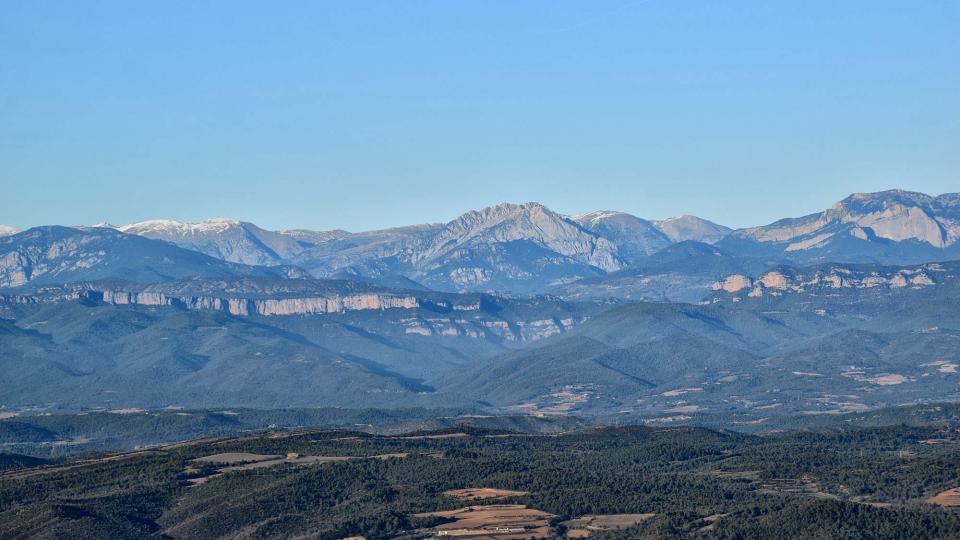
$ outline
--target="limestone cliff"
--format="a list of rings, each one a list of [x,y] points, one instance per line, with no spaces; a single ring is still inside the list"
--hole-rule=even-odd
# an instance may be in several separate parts
[[[821,290],[887,288],[885,289],[919,288],[935,286],[941,283],[957,280],[957,266],[952,264],[932,263],[901,268],[879,267],[872,269],[854,266],[830,265],[823,267],[798,269],[784,268],[769,271],[754,278],[739,274],[729,275],[714,283],[712,287],[717,293],[737,296],[745,294],[749,297],[760,297],[766,295],[781,295],[785,293],[799,293]]]
[[[188,309],[225,311],[235,315],[246,316],[255,314],[265,316],[338,313],[361,310],[410,309],[420,307],[417,298],[410,296],[398,296],[374,293],[295,298],[265,299],[229,298],[205,296],[169,296],[163,293],[145,291],[137,292],[104,290],[87,292],[89,298],[114,305],[173,306]]]

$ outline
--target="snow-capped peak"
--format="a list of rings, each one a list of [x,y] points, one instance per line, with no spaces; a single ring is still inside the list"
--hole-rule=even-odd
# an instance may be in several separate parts
[[[20,229],[13,227],[5,225],[0,224],[0,237],[5,236],[9,236],[21,232]]]
[[[603,210],[601,211],[594,211],[582,214],[574,215],[571,219],[576,222],[582,224],[595,224],[602,221],[622,215],[626,215],[624,212]]]
[[[141,235],[149,233],[179,235],[191,235],[209,233],[223,232],[239,225],[241,221],[225,218],[213,218],[194,223],[189,223],[173,220],[149,220],[129,224],[118,227],[121,232]]]

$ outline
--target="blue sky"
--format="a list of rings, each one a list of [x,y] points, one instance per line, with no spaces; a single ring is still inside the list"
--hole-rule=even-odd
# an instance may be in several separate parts
[[[732,226],[748,226],[823,209],[849,193],[898,187],[935,194],[960,190],[960,6],[957,0],[866,1],[806,0],[801,2],[660,0],[632,2],[495,1],[271,2],[60,2],[8,0],[0,17],[0,222],[21,227],[52,223],[127,222],[158,217],[191,220],[220,216],[242,218],[270,228],[365,229],[452,218],[466,210],[504,201],[538,201],[564,213],[616,208],[652,219],[690,212]]]

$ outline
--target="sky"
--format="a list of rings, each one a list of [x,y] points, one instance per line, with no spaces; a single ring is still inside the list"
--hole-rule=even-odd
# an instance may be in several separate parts
[[[466,211],[501,202],[537,201],[566,214],[613,208],[651,219],[691,213],[737,228],[820,211],[852,192],[901,188],[933,194],[960,191],[960,0],[809,0],[789,2],[764,0],[531,1],[459,0],[305,2],[185,1],[132,2],[5,0],[0,18],[0,223],[24,228],[42,224],[124,223],[159,218],[195,221],[210,217],[233,217],[274,229],[298,228],[359,230],[449,220]]]

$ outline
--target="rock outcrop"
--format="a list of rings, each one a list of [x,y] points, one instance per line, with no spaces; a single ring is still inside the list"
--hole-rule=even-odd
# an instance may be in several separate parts
[[[745,293],[749,297],[845,289],[870,289],[879,288],[894,289],[931,287],[947,281],[957,281],[957,266],[934,263],[915,266],[899,268],[880,267],[876,269],[835,265],[813,268],[783,268],[769,271],[754,278],[739,274],[729,275],[714,283],[712,289],[717,292],[738,296]]]
[[[395,309],[413,309],[419,307],[419,303],[415,297],[371,293],[317,297],[266,299],[231,298],[204,296],[169,296],[163,293],[145,291],[135,292],[105,290],[101,291],[93,290],[86,293],[89,299],[113,305],[172,306],[195,310],[217,310],[240,316],[259,315],[266,316],[340,313],[350,311]]]

